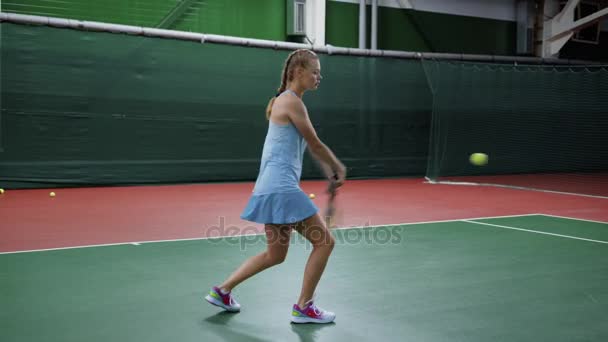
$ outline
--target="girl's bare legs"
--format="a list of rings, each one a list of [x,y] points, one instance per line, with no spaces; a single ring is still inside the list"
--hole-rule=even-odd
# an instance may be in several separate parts
[[[300,296],[297,303],[297,306],[304,307],[305,303],[311,300],[325,268],[329,257],[335,244],[335,240],[331,233],[326,226],[319,213],[303,221],[296,226],[296,231],[306,238],[313,245],[313,249],[310,255],[305,268],[302,288]]]
[[[285,260],[288,251],[292,226],[288,225],[272,225],[268,224],[264,226],[267,239],[267,250],[246,260],[243,264],[232,273],[224,283],[219,286],[221,290],[230,291],[239,284],[250,277],[268,268],[281,263]]]

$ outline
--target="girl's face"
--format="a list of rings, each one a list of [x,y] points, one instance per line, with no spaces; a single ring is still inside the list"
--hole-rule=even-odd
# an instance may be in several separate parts
[[[305,89],[312,90],[316,90],[318,87],[322,78],[321,73],[320,64],[319,60],[315,58],[310,60],[308,64],[309,64],[307,68],[301,68],[299,74],[300,82]]]

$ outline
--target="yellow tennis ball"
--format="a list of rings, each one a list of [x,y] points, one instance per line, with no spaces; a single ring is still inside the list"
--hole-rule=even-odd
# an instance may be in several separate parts
[[[54,197],[57,195],[53,192],[50,192],[49,196],[50,194],[50,197]]]
[[[0,188],[0,194],[4,194],[5,190],[4,192],[4,189]]]
[[[311,193],[309,196],[310,199],[313,199],[317,196],[313,193]]]
[[[488,162],[488,155],[484,153],[473,153],[472,155],[471,153],[469,160],[473,165],[480,166],[486,165]]]

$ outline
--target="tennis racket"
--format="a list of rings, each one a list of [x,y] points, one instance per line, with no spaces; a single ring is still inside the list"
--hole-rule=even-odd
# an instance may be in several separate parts
[[[333,178],[329,182],[327,190],[328,197],[328,201],[325,213],[325,216],[327,228],[332,228],[335,226],[335,222],[334,222],[336,210],[335,204],[335,200],[337,193],[338,186],[337,184],[338,176],[334,174]]]

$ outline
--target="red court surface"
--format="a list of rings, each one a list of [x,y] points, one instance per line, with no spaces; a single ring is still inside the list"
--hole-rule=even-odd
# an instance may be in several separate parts
[[[262,232],[262,226],[241,220],[239,216],[253,188],[253,182],[181,185],[19,190],[9,190],[0,197],[0,252],[5,252],[146,241],[204,238],[209,236],[250,234]],[[512,215],[529,214],[547,214],[608,222],[608,199],[482,186],[464,186],[428,184],[421,178],[404,179],[352,180],[347,182],[338,195],[338,222],[341,227],[351,227]],[[315,202],[322,210],[327,199],[323,193],[326,183],[322,181],[304,181],[301,186],[305,192],[317,194]],[[50,190],[56,192],[56,197],[49,197]]]

